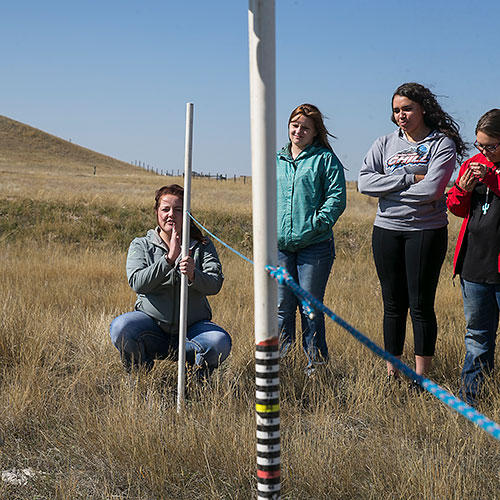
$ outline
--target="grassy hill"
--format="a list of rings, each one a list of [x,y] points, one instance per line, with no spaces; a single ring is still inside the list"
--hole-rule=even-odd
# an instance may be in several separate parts
[[[7,117],[0,115],[0,167],[9,166],[16,166],[31,167],[35,166],[56,167],[64,166],[72,169],[79,168],[87,170],[93,169],[94,164],[99,169],[119,168],[123,170],[132,171],[140,170],[140,168],[93,151]]]
[[[129,197],[139,196],[139,201],[144,198],[145,193],[150,194],[161,185],[173,182],[173,178],[167,178],[145,170],[141,168],[88,149],[7,117],[0,115],[0,197],[4,196],[11,200],[14,196],[21,204],[26,199],[31,200],[56,201],[71,204],[75,197],[94,200],[98,205],[109,204],[116,204],[125,194]]]

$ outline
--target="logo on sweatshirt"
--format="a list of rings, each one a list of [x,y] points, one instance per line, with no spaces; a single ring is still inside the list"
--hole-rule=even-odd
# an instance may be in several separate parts
[[[386,165],[386,172],[391,173],[398,169],[409,166],[416,166],[427,165],[430,154],[430,150],[428,146],[424,144],[422,144],[415,147],[411,147],[396,153],[387,160]]]

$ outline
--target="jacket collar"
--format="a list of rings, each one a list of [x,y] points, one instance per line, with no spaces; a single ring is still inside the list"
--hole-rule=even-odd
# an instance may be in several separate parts
[[[314,142],[314,143],[310,145],[302,151],[296,156],[295,160],[307,158],[316,154],[322,149],[325,149],[318,142]],[[279,152],[278,154],[280,158],[289,161],[294,161],[291,155],[291,142],[288,142]]]

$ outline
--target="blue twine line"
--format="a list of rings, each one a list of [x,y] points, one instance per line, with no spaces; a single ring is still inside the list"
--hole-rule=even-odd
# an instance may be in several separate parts
[[[207,233],[213,238],[231,251],[252,265],[254,264],[254,262],[233,248],[220,239],[212,233],[205,227],[188,211],[186,212],[188,216],[199,226]]]
[[[480,413],[469,405],[454,396],[429,379],[418,374],[400,360],[383,349],[330,310],[321,302],[295,283],[293,279],[284,268],[278,267],[266,266],[266,271],[281,284],[285,284],[290,287],[295,294],[301,301],[304,312],[309,315],[313,315],[313,309],[321,311],[341,326],[378,356],[392,363],[401,372],[410,379],[414,380],[422,387],[438,399],[473,423],[487,432],[495,438],[500,441],[500,426]],[[191,213],[187,212],[190,218],[208,234],[231,251],[252,265],[255,263],[227,244],[212,233],[193,217]]]
[[[379,356],[395,365],[404,375],[420,384],[426,390],[450,407],[500,441],[500,426],[480,413],[469,405],[452,395],[430,380],[418,374],[400,360],[384,350],[341,318],[328,309],[325,305],[295,283],[285,268],[266,266],[266,271],[281,284],[286,284],[301,300],[309,303],[313,308],[326,314],[350,333],[359,341]]]
[[[311,320],[314,318],[314,312],[312,308],[308,302],[306,301],[308,300],[302,300],[302,307],[305,314],[308,315]]]

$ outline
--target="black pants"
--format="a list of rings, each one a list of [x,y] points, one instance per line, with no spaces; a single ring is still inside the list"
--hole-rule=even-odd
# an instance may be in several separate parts
[[[390,353],[396,356],[402,355],[405,337],[407,313],[409,308],[414,332],[414,354],[421,356],[433,356],[437,335],[437,324],[434,309],[435,295],[441,269],[447,249],[447,226],[437,229],[418,231],[399,231],[383,229],[375,226],[373,231],[372,244],[375,263],[382,290],[384,309],[383,326],[385,349]]]

